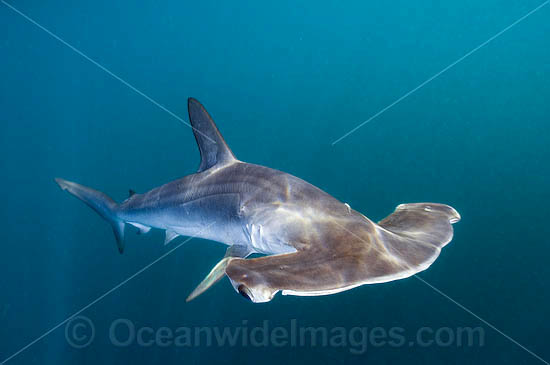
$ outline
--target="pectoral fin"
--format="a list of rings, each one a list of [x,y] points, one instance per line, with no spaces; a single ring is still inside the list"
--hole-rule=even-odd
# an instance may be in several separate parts
[[[203,280],[193,291],[186,300],[188,302],[192,300],[201,294],[221,279],[225,274],[225,270],[227,266],[231,259],[236,258],[244,258],[248,256],[253,252],[249,246],[239,245],[233,245],[228,248],[224,257],[220,262],[218,262],[210,272]]]
[[[228,263],[232,258],[230,257],[225,257],[219,262],[218,262],[210,272],[203,280],[193,291],[187,298],[186,301],[188,302],[192,300],[201,294],[213,285],[222,278],[225,273],[225,269]]]
[[[224,257],[225,258],[229,257],[244,258],[248,257],[248,256],[254,252],[251,248],[250,246],[240,245],[231,245],[233,246],[229,246]]]

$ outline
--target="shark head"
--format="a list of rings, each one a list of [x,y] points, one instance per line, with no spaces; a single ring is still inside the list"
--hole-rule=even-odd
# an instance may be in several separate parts
[[[229,277],[231,283],[236,291],[242,296],[250,301],[254,303],[262,303],[271,301],[274,296],[279,290],[274,290],[268,286],[259,284],[252,285],[234,280]]]

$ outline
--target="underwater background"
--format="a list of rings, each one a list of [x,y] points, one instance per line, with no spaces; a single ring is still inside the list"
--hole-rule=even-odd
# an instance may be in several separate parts
[[[543,3],[535,0],[346,2],[332,1],[223,2],[209,1],[64,1],[8,0],[0,4],[0,147],[2,244],[0,262],[0,360],[10,364],[80,364],[240,362],[244,364],[317,363],[370,363],[374,364],[473,363],[540,364],[550,360],[549,284],[550,128],[550,6],[545,5],[337,143],[332,143]],[[391,213],[397,204],[428,201],[450,204],[462,215],[453,240],[428,270],[408,279],[356,288],[336,295],[316,297],[277,296],[267,304],[252,304],[237,295],[226,278],[189,304],[184,299],[226,252],[222,244],[194,238],[180,247],[183,237],[165,247],[161,230],[142,235],[127,227],[125,255],[118,254],[111,228],[96,213],[58,188],[53,179],[59,176],[101,190],[121,202],[132,188],[139,193],[196,171],[200,157],[190,128],[173,116],[187,120],[187,97],[197,97],[207,108],[238,159],[287,171],[316,185],[376,221]],[[226,330],[239,336],[232,344],[215,336]]]

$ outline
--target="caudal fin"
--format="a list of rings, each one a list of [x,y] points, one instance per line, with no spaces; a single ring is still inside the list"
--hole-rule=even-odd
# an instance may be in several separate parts
[[[97,213],[111,224],[116,240],[119,252],[123,254],[124,246],[124,229],[125,223],[117,218],[116,212],[117,204],[115,201],[105,194],[101,192],[85,186],[59,178],[55,178],[55,180],[62,190],[66,190],[67,191],[81,200],[97,212]]]

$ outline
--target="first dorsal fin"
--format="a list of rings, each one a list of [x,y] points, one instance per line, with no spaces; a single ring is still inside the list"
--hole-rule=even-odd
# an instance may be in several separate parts
[[[233,154],[225,142],[214,122],[204,107],[195,98],[188,98],[188,109],[190,120],[197,143],[200,151],[201,161],[198,173],[218,164],[225,164],[230,163],[236,160]]]

